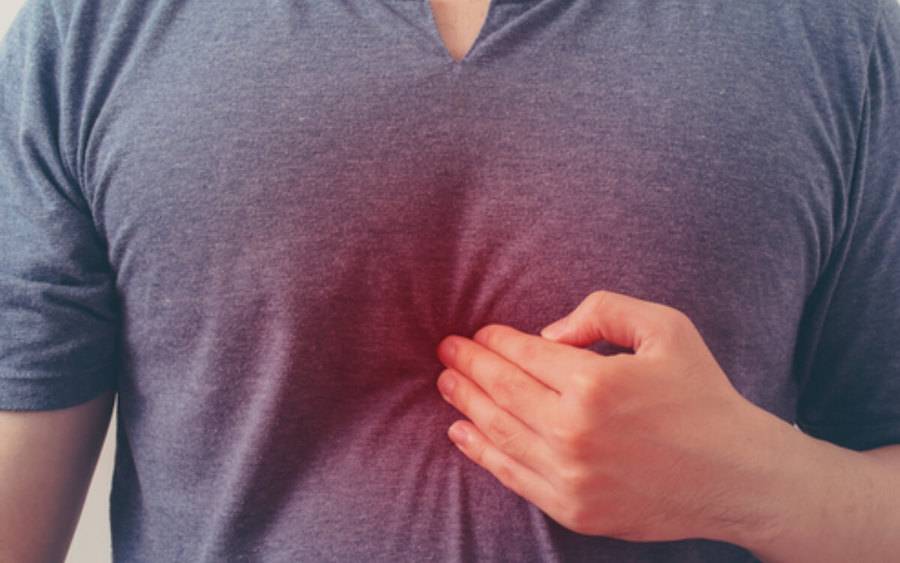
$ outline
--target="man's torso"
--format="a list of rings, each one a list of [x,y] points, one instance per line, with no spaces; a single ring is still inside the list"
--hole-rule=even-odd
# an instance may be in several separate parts
[[[792,371],[802,310],[832,248],[854,153],[851,140],[862,89],[852,81],[837,91],[825,88],[841,68],[863,73],[849,46],[860,23],[842,3],[621,2],[557,1],[493,2],[464,60],[451,60],[425,1],[226,3],[197,0],[186,2],[97,2],[94,24],[85,11],[74,24],[90,31],[72,59],[84,61],[84,112],[77,116],[86,193],[100,235],[106,240],[122,306],[118,458],[112,498],[113,538],[118,560],[483,560],[742,561],[751,556],[734,546],[702,541],[644,545],[580,536],[562,528],[462,456],[446,439],[445,430],[459,416],[437,394],[435,345],[448,333],[467,335],[495,321],[532,333],[569,310],[591,291],[604,288],[675,306],[690,316],[741,393],[784,418],[792,418],[798,389]],[[829,21],[850,21],[832,38]],[[820,34],[804,35],[804,25],[821,25]]]

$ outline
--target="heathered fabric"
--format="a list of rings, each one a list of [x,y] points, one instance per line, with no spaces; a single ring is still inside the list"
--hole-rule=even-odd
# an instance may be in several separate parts
[[[575,534],[550,519],[455,450],[444,431],[460,415],[438,395],[436,344],[447,334],[469,335],[492,321],[533,333],[568,312],[593,290],[609,289],[680,308],[692,319],[737,389],[750,400],[816,436],[859,450],[900,441],[900,75],[900,8],[895,0],[719,1],[496,0],[469,55],[455,63],[442,45],[426,1],[30,0],[0,47],[0,409],[52,409],[75,405],[114,387],[118,392],[117,459],[110,507],[115,561],[749,561],[753,555],[738,546],[701,540],[641,544]]]

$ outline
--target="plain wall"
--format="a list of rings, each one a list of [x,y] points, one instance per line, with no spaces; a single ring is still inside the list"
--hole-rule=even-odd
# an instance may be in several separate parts
[[[109,523],[109,497],[113,468],[115,441],[115,415],[112,419],[76,531],[65,563],[111,563],[111,549]],[[0,37],[4,36],[7,29],[25,0],[0,0]]]

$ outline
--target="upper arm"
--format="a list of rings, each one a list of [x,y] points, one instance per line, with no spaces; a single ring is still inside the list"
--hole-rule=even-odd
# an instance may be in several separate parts
[[[33,0],[25,4],[0,44],[0,115],[4,116],[0,133],[0,410],[52,410],[77,405],[115,388],[119,316],[115,277],[109,263],[106,242],[94,220],[94,213],[79,170],[78,116],[82,113],[77,103],[79,78],[70,51],[75,39],[64,37],[66,17],[58,12],[68,3],[51,0]]]
[[[71,3],[53,0],[28,0],[0,43],[0,183],[0,561],[58,561],[64,559],[109,422],[116,384],[118,320],[119,314],[114,275],[107,260],[105,243],[94,223],[92,209],[83,187],[78,158],[81,108],[78,91],[84,64],[71,53],[79,38],[69,34]]]
[[[114,394],[110,391],[77,406],[51,411],[0,411],[0,561],[35,562],[63,561],[73,533],[109,422]]]

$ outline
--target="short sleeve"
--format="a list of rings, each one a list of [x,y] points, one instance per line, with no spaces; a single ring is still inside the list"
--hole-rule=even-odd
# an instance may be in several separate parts
[[[62,408],[85,402],[115,387],[117,312],[114,279],[108,263],[105,245],[94,226],[90,209],[82,195],[70,147],[61,136],[61,123],[68,101],[60,87],[60,58],[65,43],[58,13],[49,0],[28,0],[0,44],[0,113],[4,117],[0,134],[0,410],[38,410]]]
[[[833,253],[822,287],[817,288],[816,298],[822,312],[807,328],[815,336],[814,353],[801,389],[797,425],[807,433],[851,449],[864,450],[900,442],[900,4],[895,0],[884,0],[869,58],[867,83],[857,144],[857,157],[848,205],[848,218],[845,230]]]

